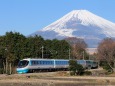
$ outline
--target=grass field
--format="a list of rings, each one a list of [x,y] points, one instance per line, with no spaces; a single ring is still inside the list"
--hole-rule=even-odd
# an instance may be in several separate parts
[[[70,76],[68,72],[62,71],[58,72],[49,72],[37,73],[21,74],[15,74],[9,75],[1,74],[0,77],[0,86],[112,86],[112,85],[114,86],[115,84],[115,74],[108,75],[104,76]]]

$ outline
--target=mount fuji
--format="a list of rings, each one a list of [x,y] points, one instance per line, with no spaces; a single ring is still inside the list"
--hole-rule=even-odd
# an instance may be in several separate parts
[[[113,23],[92,13],[86,10],[74,10],[64,16],[58,20],[42,29],[31,34],[30,35],[30,36],[41,35],[43,38],[48,39],[52,39],[56,38],[58,39],[62,39],[70,37],[75,37],[80,38],[85,40],[85,41],[88,45],[88,47],[97,47],[99,42],[103,39],[107,37],[115,38],[115,23]]]

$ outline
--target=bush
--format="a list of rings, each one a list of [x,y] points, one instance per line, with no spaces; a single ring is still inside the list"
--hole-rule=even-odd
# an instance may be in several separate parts
[[[113,72],[113,71],[106,61],[101,61],[101,62],[100,66],[104,67],[102,68],[108,71],[109,72]]]
[[[82,75],[84,71],[84,69],[82,65],[78,64],[77,65],[77,75]]]
[[[69,67],[70,75],[77,75],[75,74],[80,75],[82,75],[84,71],[84,69],[82,65],[76,63],[78,62],[74,60],[70,60],[69,63]]]

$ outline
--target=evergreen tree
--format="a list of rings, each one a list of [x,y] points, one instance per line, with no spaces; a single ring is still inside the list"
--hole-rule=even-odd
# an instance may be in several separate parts
[[[75,74],[80,75],[84,72],[84,69],[82,65],[78,64],[76,60],[70,60],[69,62],[69,66],[70,74],[73,75],[77,75]]]

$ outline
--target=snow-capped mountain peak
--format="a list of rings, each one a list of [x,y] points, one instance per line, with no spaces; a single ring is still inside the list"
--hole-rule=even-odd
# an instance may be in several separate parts
[[[62,38],[60,39],[67,37],[73,37],[84,38],[85,40],[87,39],[100,40],[106,37],[115,37],[115,24],[107,20],[92,13],[86,10],[74,10],[72,11],[61,18],[53,23],[38,31],[32,34],[33,35],[37,34],[42,36],[47,39],[47,38],[51,39],[56,38]]]
[[[115,37],[115,29],[112,27],[115,27],[115,24],[104,19],[98,16],[97,16],[86,10],[74,10],[72,11],[66,15],[62,17],[62,18],[51,24],[41,30],[42,31],[49,31],[47,30],[51,31],[52,30],[59,33],[59,35],[68,36],[72,37],[76,35],[71,34],[78,29],[76,28],[72,28],[80,24],[86,26],[92,26],[90,25],[95,26],[101,28],[103,28],[102,32],[105,33],[109,38],[111,35]],[[68,27],[68,23],[69,25],[71,27]],[[108,29],[112,28],[111,29],[111,30]]]

